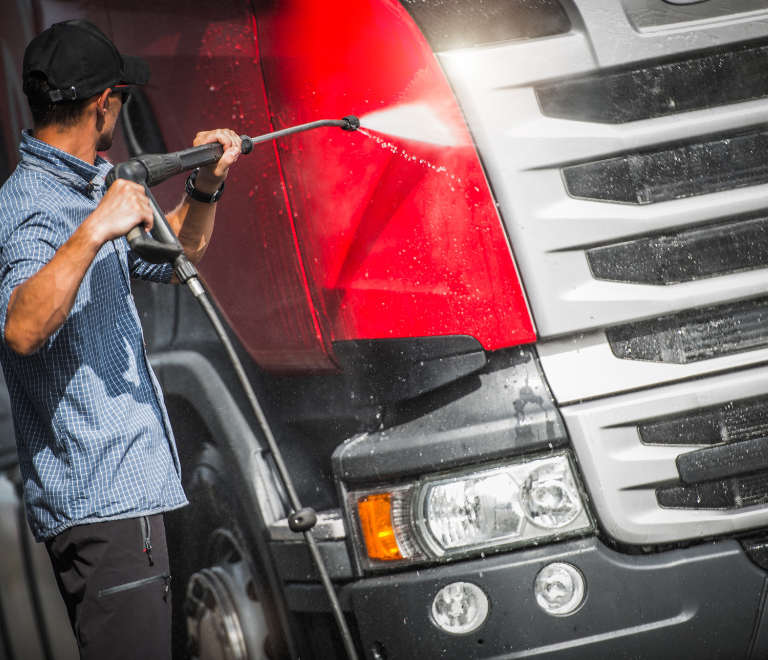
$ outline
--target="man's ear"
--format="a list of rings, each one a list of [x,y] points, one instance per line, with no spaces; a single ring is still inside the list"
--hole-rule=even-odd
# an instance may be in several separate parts
[[[108,108],[109,102],[109,98],[112,91],[111,89],[106,89],[102,94],[98,96],[97,100],[96,107],[98,114],[102,117],[106,116]]]

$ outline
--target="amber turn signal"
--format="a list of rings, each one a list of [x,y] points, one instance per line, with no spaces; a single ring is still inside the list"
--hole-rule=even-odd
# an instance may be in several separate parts
[[[396,539],[392,518],[392,493],[385,492],[368,495],[357,500],[357,507],[367,553],[370,559],[383,561],[404,559]]]

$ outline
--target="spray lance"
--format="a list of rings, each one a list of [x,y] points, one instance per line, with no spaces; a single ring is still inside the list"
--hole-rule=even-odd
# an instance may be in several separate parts
[[[107,176],[106,183],[108,187],[118,179],[126,179],[143,185],[153,211],[154,223],[149,235],[140,224],[125,235],[132,250],[145,261],[156,264],[172,263],[179,282],[187,285],[206,313],[234,368],[262,431],[293,510],[287,518],[291,530],[304,535],[310,553],[327,595],[349,659],[357,660],[357,655],[352,638],[333,586],[311,530],[317,521],[314,509],[302,507],[279,448],[242,364],[224,327],[207,296],[194,266],[185,256],[181,244],[149,188],[165,181],[177,174],[217,162],[225,151],[220,143],[203,145],[172,153],[140,156],[116,165]],[[337,127],[349,132],[356,131],[360,125],[359,119],[352,114],[340,120],[322,120],[304,124],[256,137],[241,136],[241,153],[249,154],[255,144],[322,127]]]

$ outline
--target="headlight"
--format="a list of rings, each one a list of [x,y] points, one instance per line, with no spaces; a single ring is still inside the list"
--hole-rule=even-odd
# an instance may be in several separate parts
[[[587,510],[568,454],[560,453],[549,457],[500,465],[482,470],[456,472],[426,478],[418,482],[374,491],[358,491],[350,495],[350,504],[355,516],[366,568],[375,568],[397,563],[446,558],[499,548],[531,544],[544,540],[553,540],[593,529],[593,522]]]

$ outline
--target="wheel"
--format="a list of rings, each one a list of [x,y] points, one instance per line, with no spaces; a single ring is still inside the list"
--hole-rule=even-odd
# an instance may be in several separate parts
[[[262,604],[259,602],[254,581],[246,557],[233,534],[225,529],[216,529],[209,539],[209,555],[214,562],[211,566],[193,574],[188,582],[184,607],[187,622],[188,646],[189,656],[196,660],[267,660],[268,627]]]
[[[277,610],[271,599],[270,582],[256,552],[258,530],[254,528],[240,501],[239,490],[243,487],[233,466],[224,457],[224,448],[217,446],[202,419],[185,399],[167,395],[166,402],[182,462],[182,483],[191,505],[164,515],[171,567],[173,600],[173,660],[196,659],[284,660],[289,657]]]

